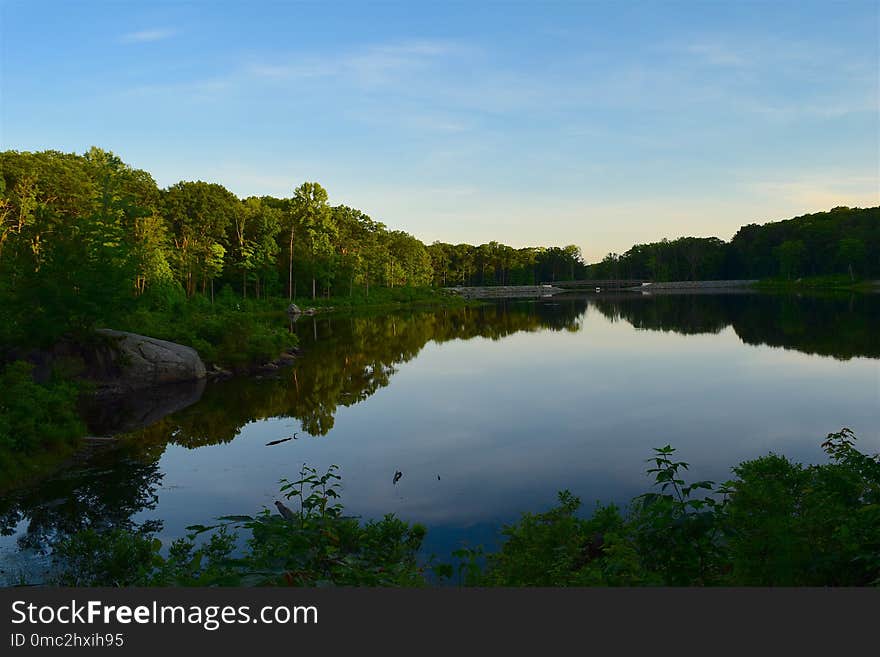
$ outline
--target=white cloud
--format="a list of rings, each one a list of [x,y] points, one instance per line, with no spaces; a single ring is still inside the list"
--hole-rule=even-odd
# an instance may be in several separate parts
[[[118,40],[122,43],[143,43],[154,42],[168,39],[176,35],[177,31],[172,29],[163,28],[159,29],[150,29],[133,32],[122,35]]]

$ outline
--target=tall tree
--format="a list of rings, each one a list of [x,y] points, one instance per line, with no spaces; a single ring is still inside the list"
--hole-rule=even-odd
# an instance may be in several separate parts
[[[304,238],[312,260],[310,265],[312,284],[312,298],[316,298],[316,280],[320,273],[327,277],[329,273],[326,267],[326,261],[333,253],[332,239],[336,236],[337,230],[328,201],[327,191],[319,184],[315,182],[305,182],[295,190],[291,205],[292,212],[298,223],[302,228]]]
[[[234,224],[240,209],[240,202],[233,194],[220,185],[198,182],[179,182],[166,190],[163,199],[164,213],[170,225],[176,258],[175,266],[177,275],[190,297],[196,290],[198,283],[202,283],[202,292],[206,291],[208,283],[219,274],[222,268],[217,266],[218,246],[222,248],[229,228]]]

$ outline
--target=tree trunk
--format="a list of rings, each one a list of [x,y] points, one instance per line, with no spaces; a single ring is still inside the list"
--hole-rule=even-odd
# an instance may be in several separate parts
[[[289,276],[288,285],[289,301],[292,301],[294,296],[293,277],[293,253],[294,231],[294,226],[292,222],[289,243]]]

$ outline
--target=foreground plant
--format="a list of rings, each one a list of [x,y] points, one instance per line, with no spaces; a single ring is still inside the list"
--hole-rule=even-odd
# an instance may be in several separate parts
[[[240,515],[219,517],[220,525],[191,525],[189,538],[174,541],[165,557],[161,553],[161,542],[146,534],[118,531],[102,536],[91,530],[79,533],[62,542],[55,552],[61,567],[57,582],[63,585],[176,586],[311,586],[334,585],[357,586],[417,586],[426,583],[415,558],[426,532],[422,525],[410,525],[389,514],[378,521],[360,522],[358,518],[342,516],[342,506],[337,502],[339,483],[338,466],[333,465],[324,474],[304,465],[297,481],[282,480],[281,492],[287,500],[299,499],[299,510],[281,516],[266,509],[254,516]],[[239,537],[237,529],[249,533],[243,554],[235,555]],[[197,545],[196,538],[207,534],[207,539]]]
[[[589,521],[576,516],[581,501],[567,492],[560,493],[560,505],[542,515],[525,514],[519,522],[502,530],[508,539],[497,554],[488,555],[486,570],[469,580],[470,584],[529,586],[608,585],[666,585],[851,586],[880,585],[880,457],[864,455],[854,447],[854,432],[846,428],[828,435],[822,447],[831,459],[828,464],[805,466],[774,454],[741,463],[732,470],[736,478],[718,486],[708,480],[688,484],[680,474],[689,467],[686,462],[673,460],[675,450],[670,446],[656,448],[649,473],[654,475],[656,491],[635,498],[624,516],[613,506],[599,506]]]
[[[167,556],[160,556],[161,544],[147,534],[82,532],[62,542],[55,553],[64,565],[59,584],[168,585],[299,585],[412,586],[441,581],[483,586],[753,585],[764,586],[880,586],[880,456],[869,456],[856,450],[854,433],[846,428],[828,435],[822,446],[830,458],[826,464],[805,466],[774,454],[744,462],[733,468],[734,479],[718,486],[711,481],[686,482],[687,462],[674,460],[675,449],[668,445],[655,449],[648,471],[654,478],[654,491],[636,497],[624,512],[613,505],[598,506],[589,519],[579,516],[581,501],[569,491],[559,492],[559,505],[541,514],[527,514],[501,531],[507,540],[498,552],[485,554],[481,548],[463,548],[452,553],[456,563],[432,563],[427,577],[416,560],[426,531],[421,525],[409,525],[391,515],[364,524],[342,514],[336,465],[323,473],[304,465],[297,480],[281,482],[281,492],[287,501],[298,500],[296,512],[279,501],[282,516],[266,510],[255,516],[226,516],[219,525],[191,527],[193,535],[171,545]],[[234,557],[237,528],[250,532],[243,555]],[[211,536],[197,547],[194,539],[202,533]]]

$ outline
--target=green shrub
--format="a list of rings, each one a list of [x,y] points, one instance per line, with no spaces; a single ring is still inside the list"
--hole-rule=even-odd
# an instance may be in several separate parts
[[[219,585],[226,586],[259,585],[294,586],[342,585],[353,586],[417,586],[425,583],[416,558],[425,534],[424,526],[406,524],[392,515],[362,524],[357,519],[340,515],[342,508],[336,501],[339,476],[334,465],[324,474],[304,466],[299,479],[293,482],[283,481],[281,492],[286,499],[300,497],[299,511],[286,510],[286,517],[265,511],[255,516],[225,516],[217,526],[193,525],[189,538],[175,541],[164,558],[160,553],[161,543],[149,534],[118,530],[101,533],[89,530],[75,534],[61,541],[54,553],[59,566],[56,582],[63,585],[96,586],[108,585],[193,586]],[[237,536],[232,527],[246,529],[250,534],[244,555],[233,556]],[[210,532],[210,538],[197,547],[196,536]]]
[[[53,382],[42,386],[32,380],[32,365],[23,361],[15,361],[0,371],[0,450],[28,453],[58,445],[72,445],[84,434],[85,428],[77,412],[78,387],[70,382]]]
[[[87,586],[94,585],[117,586],[146,585],[161,543],[148,535],[122,529],[101,531],[86,528],[56,545],[53,558],[64,564],[64,568],[56,575],[56,583],[63,586]]]
[[[742,463],[733,469],[735,479],[718,487],[706,481],[687,484],[679,475],[689,464],[672,460],[673,447],[656,448],[651,470],[659,491],[636,497],[624,518],[612,507],[600,507],[590,521],[574,517],[580,501],[564,491],[558,507],[539,515],[525,514],[519,522],[503,529],[508,539],[497,554],[487,556],[487,568],[470,582],[486,585],[539,586],[660,584],[665,585],[846,586],[880,585],[880,457],[865,455],[855,449],[853,432],[846,428],[829,435],[823,446],[831,459],[827,464],[805,466],[773,454]]]
[[[860,453],[853,446],[853,434],[847,429],[830,435],[824,446],[832,460],[827,465],[803,466],[775,454],[741,464],[733,469],[738,479],[732,483],[730,499],[724,508],[723,524],[732,566],[732,579],[738,584],[801,586],[844,585],[848,586],[880,583],[880,461]]]

